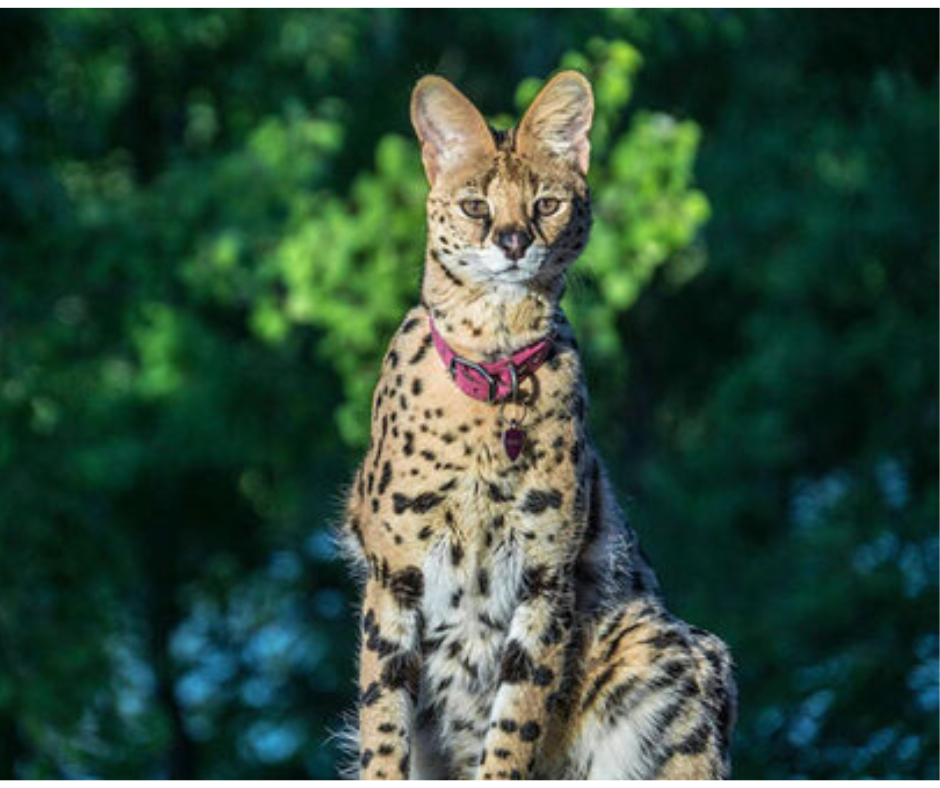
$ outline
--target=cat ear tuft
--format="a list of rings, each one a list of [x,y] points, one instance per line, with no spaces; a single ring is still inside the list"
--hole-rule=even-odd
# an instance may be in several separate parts
[[[567,160],[580,171],[582,175],[586,175],[589,167],[590,147],[589,135],[594,109],[593,93],[589,81],[577,71],[562,71],[555,76],[543,87],[530,106],[520,124],[517,138],[520,150],[525,151],[526,147],[542,149],[550,154]]]
[[[442,77],[432,75],[421,78],[413,91],[411,103],[411,121],[421,144],[424,167],[432,187],[441,175],[459,168],[475,158],[495,155],[496,150],[492,135],[483,117],[470,101],[448,81]]]

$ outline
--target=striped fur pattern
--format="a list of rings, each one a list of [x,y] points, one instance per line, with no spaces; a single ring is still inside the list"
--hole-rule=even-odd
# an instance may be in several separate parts
[[[727,776],[735,693],[729,651],[717,637],[676,619],[665,609],[656,580],[612,493],[587,429],[587,397],[575,337],[559,305],[566,271],[587,243],[591,221],[586,175],[592,92],[583,76],[564,71],[545,86],[516,131],[492,133],[467,99],[441,78],[425,78],[416,89],[411,110],[432,188],[428,202],[428,250],[421,303],[406,315],[386,354],[373,402],[372,441],[349,494],[343,535],[350,552],[364,569],[356,770],[363,779],[425,778],[717,778]],[[429,313],[450,346],[467,358],[489,360],[505,356],[552,331],[558,336],[552,355],[520,393],[520,402],[500,407],[468,398],[451,382],[430,342]],[[513,463],[500,445],[508,418],[522,420],[527,442]]]

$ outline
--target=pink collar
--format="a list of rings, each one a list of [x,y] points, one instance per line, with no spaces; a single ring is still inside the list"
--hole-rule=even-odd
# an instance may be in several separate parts
[[[553,346],[555,337],[551,334],[505,358],[495,362],[479,363],[460,357],[453,351],[440,334],[429,311],[430,333],[437,351],[451,377],[459,389],[472,398],[492,403],[505,400],[516,393],[521,382],[532,374],[546,361]]]

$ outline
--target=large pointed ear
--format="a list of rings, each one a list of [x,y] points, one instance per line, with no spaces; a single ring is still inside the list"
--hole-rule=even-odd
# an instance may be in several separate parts
[[[585,176],[588,170],[590,150],[589,133],[593,116],[594,104],[592,90],[589,82],[582,74],[571,70],[561,72],[552,78],[542,89],[531,104],[519,126],[517,137],[517,148],[524,153],[538,148],[551,154],[568,160]]]
[[[460,167],[475,158],[495,155],[496,151],[493,137],[483,117],[470,101],[448,81],[438,76],[426,76],[420,80],[413,91],[411,105],[411,120],[421,144],[423,161],[427,176],[432,186],[442,174]]]

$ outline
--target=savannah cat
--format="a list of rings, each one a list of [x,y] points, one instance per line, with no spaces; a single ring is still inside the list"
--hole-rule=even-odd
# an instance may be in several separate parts
[[[420,305],[410,310],[390,343],[374,395],[370,446],[349,494],[342,536],[364,570],[357,768],[361,778],[716,778],[728,776],[728,747],[736,703],[729,651],[717,637],[674,618],[666,611],[653,573],[620,511],[587,431],[585,388],[575,338],[560,306],[567,271],[587,243],[592,216],[587,178],[593,98],[588,80],[568,70],[548,81],[515,130],[494,131],[467,98],[442,77],[426,76],[415,87],[410,110],[431,188],[427,204],[427,251]]]

